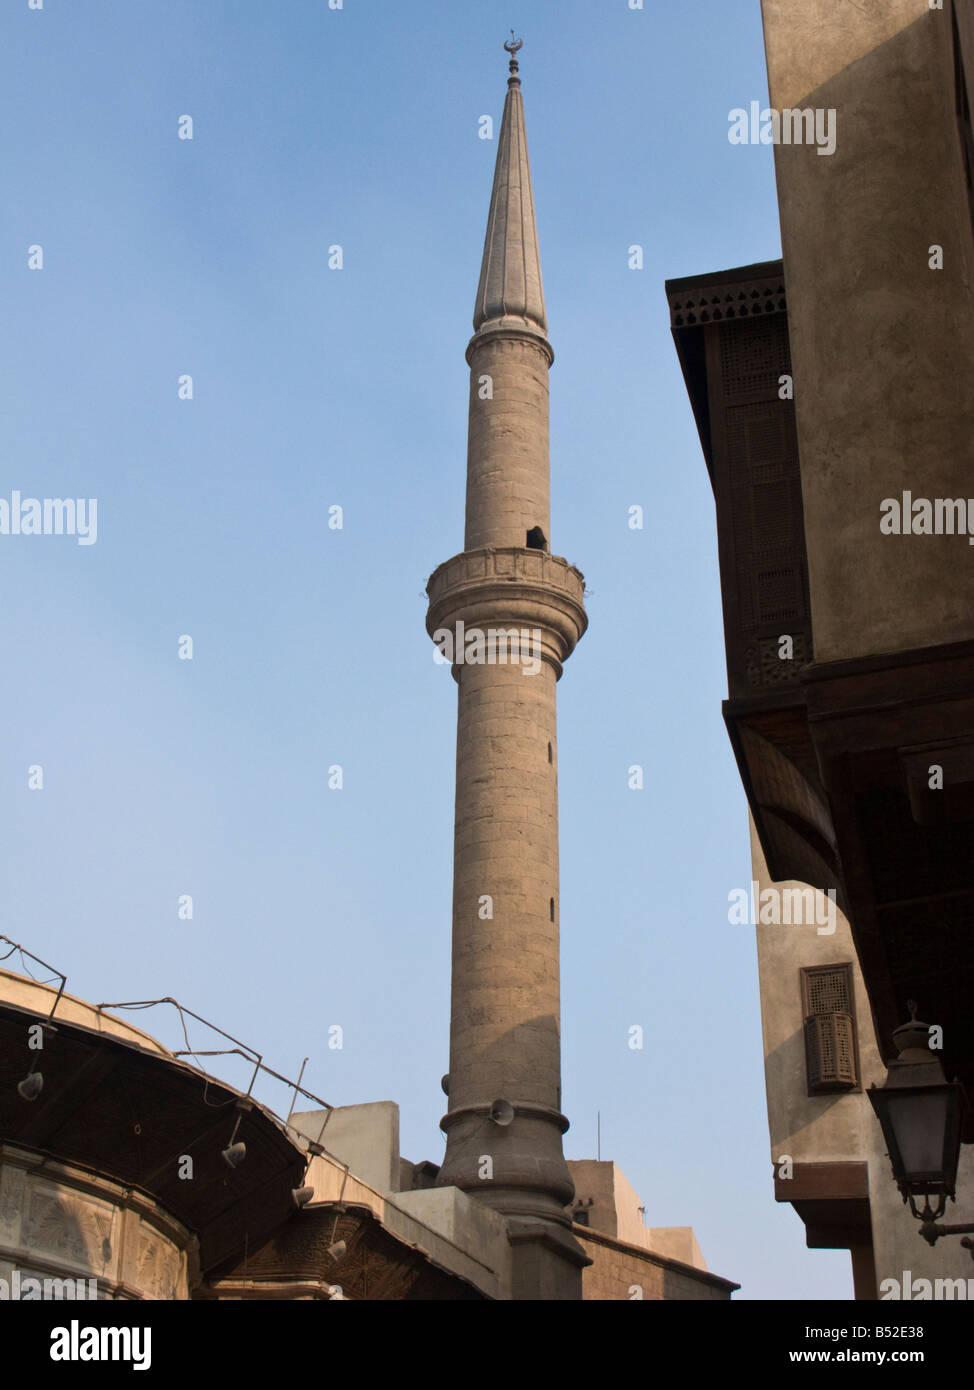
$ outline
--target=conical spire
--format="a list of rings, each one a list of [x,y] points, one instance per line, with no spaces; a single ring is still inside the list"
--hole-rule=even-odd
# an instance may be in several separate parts
[[[546,337],[547,328],[523,106],[516,54],[522,42],[504,44],[511,57],[508,89],[501,126],[482,265],[473,322],[477,334],[499,329],[520,328]]]

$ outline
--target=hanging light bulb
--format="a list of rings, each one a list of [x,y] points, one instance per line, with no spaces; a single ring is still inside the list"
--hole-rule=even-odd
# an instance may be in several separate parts
[[[37,1099],[43,1087],[43,1076],[38,1070],[32,1070],[25,1079],[18,1083],[17,1088],[18,1093],[24,1101],[31,1102]]]
[[[246,1145],[242,1142],[236,1142],[230,1144],[227,1148],[221,1151],[221,1156],[230,1168],[236,1168],[243,1162],[246,1157]]]

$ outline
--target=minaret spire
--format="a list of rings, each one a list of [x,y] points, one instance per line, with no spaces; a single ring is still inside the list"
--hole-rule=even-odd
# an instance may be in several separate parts
[[[506,1217],[512,1249],[512,1296],[519,1299],[580,1299],[582,1266],[588,1262],[564,1211],[574,1192],[561,1145],[568,1122],[561,1112],[556,682],[586,626],[581,572],[549,551],[548,371],[554,357],[548,341],[524,118],[512,32],[511,70],[498,148],[472,338],[465,353],[470,366],[465,549],[438,567],[429,580],[427,629],[444,654],[448,647],[459,689],[454,854],[452,996],[446,1152],[437,1182],[465,1190]]]
[[[516,55],[524,41],[514,39],[514,30],[503,48],[511,54],[508,88],[501,126],[480,278],[472,323],[478,334],[513,326],[545,336],[547,328],[523,105]]]

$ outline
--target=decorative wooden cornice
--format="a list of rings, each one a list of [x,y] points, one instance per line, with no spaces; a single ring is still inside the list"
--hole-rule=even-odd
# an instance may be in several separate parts
[[[679,329],[701,326],[710,323],[787,312],[786,292],[781,261],[776,261],[744,267],[734,271],[668,280],[666,286],[672,328]]]

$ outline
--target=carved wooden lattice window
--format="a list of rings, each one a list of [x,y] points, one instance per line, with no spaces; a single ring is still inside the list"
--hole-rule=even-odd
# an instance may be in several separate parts
[[[728,407],[725,418],[729,455],[732,463],[731,502],[735,545],[740,623],[745,632],[757,634],[771,625],[777,630],[792,631],[806,619],[803,573],[803,536],[801,494],[797,463],[789,435],[789,419],[779,402],[758,402]]]
[[[708,348],[716,453],[715,488],[722,545],[721,569],[731,697],[753,694],[754,690],[795,681],[800,667],[812,658],[801,485],[793,400],[780,394],[781,380],[792,375],[786,314],[779,312],[715,325]],[[791,638],[791,654],[783,657],[778,638]]]
[[[855,1089],[858,1085],[858,1064],[851,962],[827,966],[802,968],[801,981],[808,1093],[812,1095]]]
[[[765,392],[772,383],[777,391],[779,375],[788,371],[789,347],[786,321],[783,315],[772,315],[765,319],[748,323],[746,333],[738,333],[734,324],[723,324],[720,333],[721,365],[724,391],[730,396],[756,391]]]

